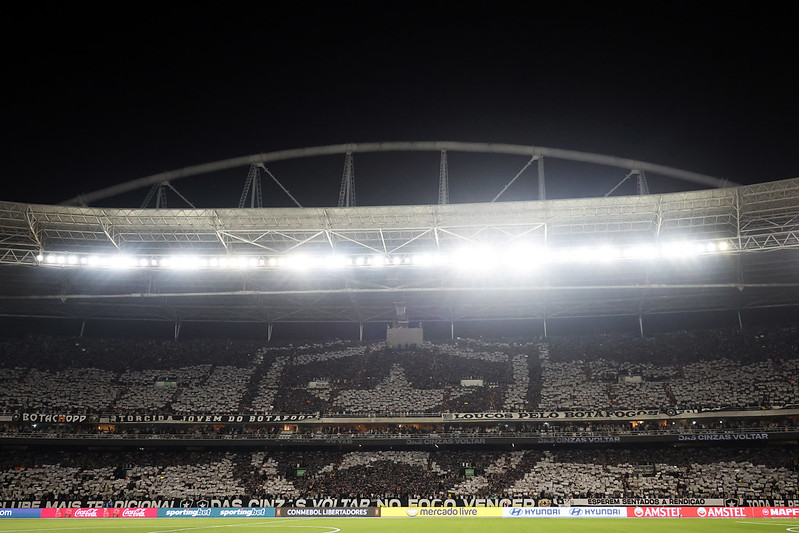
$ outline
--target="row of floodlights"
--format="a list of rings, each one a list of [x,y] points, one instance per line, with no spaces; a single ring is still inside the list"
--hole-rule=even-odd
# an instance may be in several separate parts
[[[424,266],[431,267],[442,266],[469,269],[485,269],[495,267],[508,267],[529,268],[546,263],[605,263],[623,260],[666,260],[685,259],[701,255],[714,254],[728,251],[732,248],[727,241],[709,241],[705,242],[677,242],[654,246],[603,246],[549,249],[507,246],[499,250],[486,247],[466,248],[446,253],[372,254],[347,255],[341,254],[289,254],[271,257],[255,256],[198,256],[194,255],[138,256],[122,254],[102,255],[60,253],[44,253],[37,256],[38,264],[47,266],[111,268],[115,269],[154,268],[184,270],[201,269],[238,269],[281,268],[298,269],[321,268]]]

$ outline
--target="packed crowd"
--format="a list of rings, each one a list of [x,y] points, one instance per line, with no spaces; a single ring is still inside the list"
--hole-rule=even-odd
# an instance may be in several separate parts
[[[33,338],[0,342],[0,413],[134,413],[191,414],[272,413],[371,414],[593,409],[734,409],[782,407],[797,403],[799,396],[799,332],[795,326],[758,331],[721,330],[676,333],[647,338],[624,336],[564,337],[511,341],[460,340],[447,343],[425,343],[412,349],[394,350],[382,343],[362,344],[344,341],[271,346],[242,341],[136,341],[132,340]]]
[[[97,452],[85,451],[9,451],[0,458],[0,500],[129,500],[239,498],[403,498],[514,497],[558,499],[627,497],[636,498],[665,497],[745,499],[799,497],[799,459],[795,446],[745,447],[660,448],[657,453],[644,449],[585,449],[490,451],[378,451],[354,452],[332,451],[174,451],[142,450]]]

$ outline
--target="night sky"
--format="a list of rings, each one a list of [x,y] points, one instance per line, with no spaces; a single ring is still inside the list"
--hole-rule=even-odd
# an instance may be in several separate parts
[[[794,19],[789,3],[599,2],[504,3],[432,2],[294,2],[282,3],[141,3],[102,8],[94,4],[57,3],[3,9],[2,156],[3,200],[51,204],[129,180],[212,161],[278,150],[345,143],[405,141],[463,141],[535,145],[631,158],[750,184],[799,176]],[[437,202],[438,154],[430,153],[411,160],[385,163],[356,154],[355,174],[358,205]],[[451,202],[490,200],[527,162],[523,157],[500,163],[449,155]],[[304,206],[336,206],[343,167],[343,156],[302,165],[274,163],[269,169]],[[558,167],[547,166],[549,198],[603,194],[624,177],[624,170]],[[247,173],[241,170],[173,183],[197,207],[237,207]],[[535,199],[534,171],[509,189],[506,199]],[[264,181],[265,206],[293,206],[274,185]],[[113,201],[138,208],[148,191],[144,189]],[[668,192],[677,186],[651,178],[650,192]],[[169,207],[185,206],[179,199],[169,198]]]

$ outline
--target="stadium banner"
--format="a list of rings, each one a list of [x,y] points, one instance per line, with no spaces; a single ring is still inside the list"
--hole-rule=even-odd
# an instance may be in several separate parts
[[[526,507],[507,507],[502,509],[502,516],[508,518],[626,518],[628,515],[625,507],[536,507],[532,508]]]
[[[737,505],[742,505],[748,507],[763,507],[767,508],[772,507],[799,507],[799,498],[795,499],[750,499],[736,500]]]
[[[381,516],[381,509],[377,507],[354,508],[342,507],[336,507],[332,508],[328,507],[306,508],[288,507],[273,508],[273,516],[280,517],[298,517],[302,518],[313,517],[377,517]]]
[[[317,421],[320,417],[318,413],[312,414],[184,414],[166,414],[151,413],[147,414],[115,414],[100,416],[98,422],[112,424],[137,424],[141,423],[156,424],[221,424],[225,423],[248,424],[299,422]]]
[[[626,507],[628,517],[643,518],[667,518],[671,517],[702,518],[799,518],[799,507],[782,508],[778,507],[707,507],[703,506],[695,507],[638,507]]]
[[[162,518],[200,518],[217,517],[263,518],[275,516],[275,509],[264,507],[259,508],[251,507],[239,507],[241,508],[227,507],[222,508],[214,507],[190,507],[188,508],[162,508],[154,509],[157,513],[157,517]]]
[[[617,507],[707,507],[795,508],[799,508],[799,500],[750,499],[692,498],[596,498],[561,500],[522,498],[444,498],[433,496],[425,498],[301,498],[296,499],[262,498],[155,500],[119,500],[110,502],[111,514],[117,516],[125,510],[154,509],[146,512],[147,517],[156,511],[161,517],[161,511],[170,511],[169,516],[223,516],[218,514],[209,514],[224,509],[245,515],[255,513],[257,517],[263,508],[309,508],[328,509],[333,508],[360,509],[373,507],[386,508],[464,507],[469,508],[522,508],[579,507],[584,508]],[[103,514],[103,500],[0,500],[0,509],[29,511],[49,508],[48,513],[54,513],[56,509],[97,509]],[[264,516],[276,516],[273,512]]]
[[[288,499],[247,497],[228,499],[178,499],[162,500],[158,499],[148,500],[117,500],[109,502],[112,508],[125,508],[188,509],[227,508],[233,509],[248,508],[280,508],[285,507],[308,508],[353,508],[386,507],[531,507],[539,506],[544,507],[563,505],[565,501],[555,502],[549,499],[519,498],[443,498],[436,496],[415,498],[379,498],[357,497],[348,498],[328,497]],[[101,500],[0,500],[0,508],[99,508],[108,502]]]
[[[42,509],[24,508],[0,508],[0,518],[40,518]]]
[[[503,507],[398,507],[383,507],[379,509],[381,517],[431,518],[452,517],[466,518],[470,517],[478,518],[485,517],[503,517]]]
[[[211,509],[284,508],[361,508],[378,507],[382,508],[451,507],[484,508],[523,507],[527,508],[570,507],[633,507],[637,506],[668,507],[732,507],[743,506],[766,507],[799,507],[799,502],[795,500],[744,500],[712,498],[596,498],[582,499],[488,498],[465,497],[445,498],[431,496],[410,498],[376,498],[358,497],[348,498],[326,497],[289,499],[248,497],[229,499],[116,500],[109,503],[113,509],[137,508],[172,509],[171,516],[180,516],[173,511],[185,511],[187,516],[206,513]],[[101,508],[106,502],[99,500],[0,500],[0,508],[16,509],[63,508]],[[762,505],[764,501],[775,505]]]
[[[100,421],[100,417],[96,415],[78,414],[44,413],[37,413],[21,412],[11,417],[16,421],[35,423],[65,423],[69,424],[92,423],[96,423]]]
[[[41,518],[153,518],[157,517],[157,510],[154,508],[119,508],[99,507],[83,508],[58,507],[54,508],[46,508],[40,509],[41,514]]]
[[[753,512],[753,517],[776,518],[799,518],[799,506],[792,507],[755,507],[751,508]]]
[[[727,506],[727,500],[720,498],[588,498],[586,499],[570,499],[567,505],[584,507],[597,506],[619,506],[624,507],[633,506],[668,507],[681,506],[685,507],[698,506],[708,506],[723,507]]]
[[[667,417],[672,417],[687,414],[696,414],[700,411],[696,409],[669,409],[665,410],[657,409],[601,409],[597,410],[540,411],[500,412],[466,413],[445,413],[442,418],[449,420],[468,421],[513,420],[570,421],[617,420],[657,420]]]

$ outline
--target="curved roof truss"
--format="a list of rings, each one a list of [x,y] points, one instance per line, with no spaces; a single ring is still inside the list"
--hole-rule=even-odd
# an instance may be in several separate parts
[[[172,183],[177,180],[255,164],[303,158],[360,153],[391,152],[461,152],[491,154],[518,155],[559,159],[654,173],[711,188],[720,188],[738,185],[724,179],[652,163],[606,155],[544,147],[506,144],[456,142],[386,142],[382,143],[354,143],[293,149],[257,154],[201,164],[144,177],[77,196],[63,201],[60,205],[86,206],[94,202],[146,187],[164,183]]]

